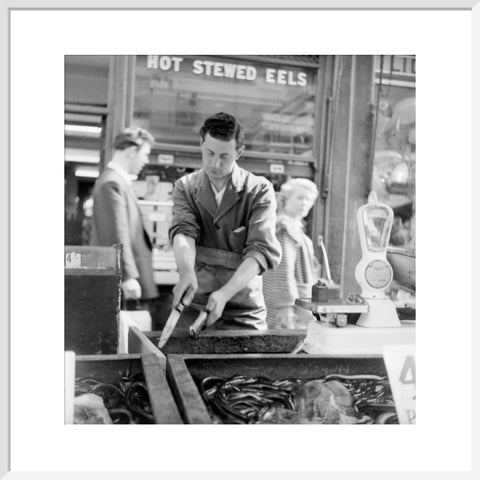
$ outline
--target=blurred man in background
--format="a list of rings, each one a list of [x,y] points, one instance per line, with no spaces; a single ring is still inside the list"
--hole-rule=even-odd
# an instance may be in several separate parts
[[[119,242],[123,246],[122,277],[122,290],[124,300],[148,300],[158,296],[157,286],[154,281],[152,263],[152,244],[143,224],[141,214],[136,195],[133,189],[131,176],[138,175],[148,160],[149,153],[154,142],[154,138],[147,130],[136,127],[128,127],[115,137],[113,157],[96,182],[93,192],[93,212],[92,245],[109,246]]]

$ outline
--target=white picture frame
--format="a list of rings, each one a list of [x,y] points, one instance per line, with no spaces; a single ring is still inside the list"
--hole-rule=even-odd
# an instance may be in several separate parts
[[[253,35],[250,23],[238,23],[239,12],[248,12],[251,24],[262,6],[269,11],[272,25],[265,23],[265,29],[274,38],[258,46],[258,54],[266,54],[289,30],[281,11],[308,23],[314,12],[339,12],[340,16],[357,15],[362,21],[342,32],[356,51],[343,51],[336,45],[325,53],[364,53],[377,54],[393,52],[384,35],[392,34],[392,24],[378,23],[378,11],[402,16],[403,12],[411,12],[413,18],[425,12],[433,18],[436,12],[463,12],[472,19],[472,35],[468,43],[457,28],[466,22],[452,20],[452,32],[435,30],[437,19],[423,22],[424,32],[413,31],[421,53],[418,59],[419,105],[430,93],[421,90],[421,78],[431,75],[427,53],[447,38],[451,47],[446,56],[463,58],[471,47],[470,62],[461,63],[473,69],[472,98],[478,108],[480,7],[477,0],[423,1],[363,1],[232,2],[227,7],[221,2],[203,2],[201,9],[193,2],[116,1],[78,2],[32,2],[20,11],[14,1],[6,0],[1,10],[2,25],[9,26],[1,53],[6,73],[24,72],[9,82],[5,74],[0,80],[5,107],[0,132],[5,161],[0,163],[3,198],[1,212],[2,221],[1,254],[3,269],[0,294],[4,322],[0,322],[1,362],[0,429],[0,478],[52,477],[51,470],[63,470],[61,478],[90,477],[88,470],[102,470],[98,477],[146,478],[149,474],[141,469],[155,450],[158,454],[157,468],[148,468],[170,478],[180,471],[186,476],[213,475],[205,472],[219,470],[244,478],[244,470],[261,471],[262,478],[284,476],[290,478],[296,461],[301,476],[316,471],[328,476],[366,475],[369,469],[364,454],[352,465],[352,459],[368,449],[360,442],[352,444],[350,428],[344,438],[327,426],[317,438],[311,429],[280,427],[281,434],[269,437],[276,446],[279,436],[285,449],[266,450],[262,461],[257,436],[222,426],[220,435],[205,427],[200,436],[181,426],[154,426],[155,430],[138,429],[128,434],[116,464],[112,449],[106,454],[108,461],[92,463],[88,447],[100,432],[81,427],[74,436],[78,443],[73,444],[71,426],[63,426],[63,384],[57,379],[63,379],[63,341],[57,326],[63,325],[61,283],[54,272],[62,271],[63,227],[56,216],[64,207],[56,205],[63,175],[63,130],[57,131],[63,114],[63,89],[42,90],[47,74],[53,83],[62,78],[60,47],[53,52],[54,41],[73,54],[94,53],[92,44],[102,53],[136,54],[144,34],[145,48],[152,48],[151,12],[190,12],[217,11],[229,21],[211,24],[198,14],[198,23],[190,24],[189,34],[196,49],[206,48],[200,40],[211,28],[233,34],[231,53],[246,53],[240,39]],[[440,113],[420,111],[418,129],[429,128],[428,118],[441,114],[460,131],[456,139],[444,138],[446,152],[460,152],[449,175],[440,170],[430,179],[419,173],[419,190],[428,188],[441,204],[449,222],[433,241],[419,227],[419,250],[428,253],[428,263],[419,258],[418,283],[424,299],[418,314],[432,327],[431,344],[418,342],[429,350],[420,353],[419,385],[425,380],[425,395],[435,387],[454,398],[439,397],[440,406],[451,408],[446,417],[439,417],[436,431],[431,432],[430,442],[412,450],[413,435],[401,427],[389,451],[384,444],[392,439],[387,426],[371,449],[371,469],[393,475],[398,471],[444,472],[453,477],[458,471],[473,476],[475,466],[470,436],[456,434],[470,430],[457,428],[456,421],[471,421],[472,392],[478,400],[478,387],[468,373],[479,360],[474,347],[471,352],[478,361],[473,363],[469,348],[478,337],[478,324],[470,319],[473,309],[470,284],[472,261],[469,233],[478,240],[478,231],[470,227],[470,198],[478,200],[478,192],[467,184],[479,167],[468,158],[471,144],[478,159],[479,108],[473,110],[476,130],[471,130],[469,91],[457,86],[469,85],[470,71],[458,71],[457,84],[450,83],[455,66],[447,62],[438,72],[437,82],[431,86],[442,100]],[[111,18],[114,11],[141,12],[144,19],[119,32]],[[298,28],[290,41],[291,53],[317,53],[324,44],[304,44]],[[39,387],[39,375],[54,371],[45,388],[59,410],[44,409],[46,392]],[[65,463],[75,452],[82,457],[83,472],[65,471]],[[24,140],[17,121],[22,112],[19,93],[26,99],[32,114],[23,118]],[[28,402],[25,396],[8,397],[12,391],[21,392],[23,384],[33,387],[34,399]],[[335,448],[346,452],[345,462],[332,466],[328,460]],[[432,205],[423,197],[418,204],[419,218],[429,221],[426,211]],[[55,122],[42,121],[46,95]],[[51,158],[52,170],[48,174],[38,169],[38,162]],[[376,459],[377,451],[392,456],[391,471],[382,459]],[[441,170],[450,166],[446,155],[434,158]],[[432,357],[446,373],[456,371],[455,377],[432,369]],[[27,426],[18,422],[21,407],[29,418]],[[235,457],[229,449],[227,439],[236,450],[239,462],[225,461]],[[158,22],[158,36],[173,26]],[[420,413],[431,406],[422,404],[420,387],[418,405]],[[76,18],[69,26],[63,15],[75,13]],[[61,37],[67,26],[73,38]],[[423,439],[421,421],[414,427]],[[34,450],[31,439],[43,437]],[[58,456],[56,465],[48,462],[53,453]],[[405,35],[410,27],[403,24],[399,34]],[[239,437],[251,450],[239,447]],[[397,39],[399,53],[405,52],[401,42]],[[191,434],[197,439],[195,445],[188,442]],[[47,222],[41,223],[40,214],[46,214]],[[371,39],[368,46],[362,39],[367,35]],[[79,41],[79,32],[84,32],[84,42]],[[185,42],[179,49],[189,53]],[[176,468],[168,461],[177,458]],[[463,116],[452,116],[458,112],[468,112]],[[426,376],[436,377],[434,385]],[[468,145],[454,144],[463,139]],[[303,451],[297,446],[304,439]],[[56,69],[41,69],[43,64]],[[403,462],[394,461],[404,454]]]

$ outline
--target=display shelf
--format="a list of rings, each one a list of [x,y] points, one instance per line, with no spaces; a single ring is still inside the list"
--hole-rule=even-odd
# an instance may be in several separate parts
[[[158,201],[140,200],[139,205],[142,215],[143,222],[146,230],[152,241],[153,247],[162,247],[169,246],[170,244],[168,236],[168,231],[172,222],[173,208],[173,201]]]

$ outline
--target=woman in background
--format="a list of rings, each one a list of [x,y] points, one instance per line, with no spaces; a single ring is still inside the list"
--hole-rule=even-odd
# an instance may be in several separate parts
[[[308,214],[318,197],[318,191],[316,185],[308,179],[297,178],[290,180],[283,184],[277,198],[278,202],[276,233],[278,239],[282,247],[282,259],[280,264],[276,269],[265,272],[263,276],[263,285],[265,300],[267,308],[267,324],[270,329],[292,328],[306,328],[308,322],[314,318],[312,313],[295,305],[295,299],[300,298],[311,297],[311,287],[318,280],[320,273],[319,261],[315,257],[312,240],[304,233],[303,220]]]

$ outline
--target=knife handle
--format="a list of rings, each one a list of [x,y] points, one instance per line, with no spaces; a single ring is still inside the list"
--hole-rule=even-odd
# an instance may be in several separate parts
[[[183,298],[182,298],[179,303],[179,304],[174,307],[174,310],[181,314],[183,311],[185,307],[184,303],[183,302]]]
[[[200,312],[200,313],[193,324],[190,326],[189,330],[190,336],[194,338],[198,338],[198,334],[200,330],[204,327],[206,320],[208,316],[208,312],[204,310]]]

